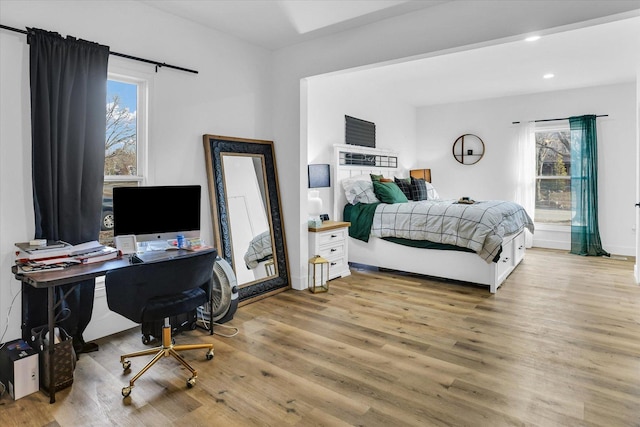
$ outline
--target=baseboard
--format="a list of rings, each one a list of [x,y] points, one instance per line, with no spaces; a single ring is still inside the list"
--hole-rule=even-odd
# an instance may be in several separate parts
[[[536,239],[534,235],[533,243],[533,247],[543,248],[550,249],[564,250],[569,251],[570,249],[570,245],[563,241],[559,241],[542,239]]]

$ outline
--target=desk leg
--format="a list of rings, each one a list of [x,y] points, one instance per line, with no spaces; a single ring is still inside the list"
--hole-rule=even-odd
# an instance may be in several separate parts
[[[50,399],[50,404],[55,403],[55,389],[54,366],[55,363],[54,358],[54,352],[55,338],[54,331],[55,327],[54,298],[54,287],[48,287],[48,325],[49,329],[47,350],[49,354],[49,382],[48,386]]]

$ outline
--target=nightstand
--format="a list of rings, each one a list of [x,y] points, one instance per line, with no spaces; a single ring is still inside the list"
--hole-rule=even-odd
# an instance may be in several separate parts
[[[320,227],[308,227],[309,235],[309,257],[319,255],[329,261],[329,280],[350,275],[348,260],[348,246],[347,242],[349,222],[333,221],[329,220],[323,222]]]

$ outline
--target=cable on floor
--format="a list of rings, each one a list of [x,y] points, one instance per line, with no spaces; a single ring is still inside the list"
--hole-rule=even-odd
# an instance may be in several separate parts
[[[201,322],[205,329],[212,330],[213,335],[218,335],[227,338],[231,338],[235,336],[239,333],[239,329],[237,327],[233,327],[218,323],[214,322],[210,322],[204,318],[203,314],[199,310],[198,313],[199,315],[197,321]],[[233,330],[235,331],[230,334],[225,334],[217,332],[209,327],[213,325]]]

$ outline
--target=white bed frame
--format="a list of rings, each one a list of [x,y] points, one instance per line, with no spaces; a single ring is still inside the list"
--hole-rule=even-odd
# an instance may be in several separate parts
[[[525,256],[525,231],[506,237],[503,242],[501,256],[498,262],[488,264],[476,253],[444,250],[415,248],[397,244],[371,236],[368,243],[348,237],[349,249],[348,262],[409,272],[413,273],[489,286],[490,292],[494,293]],[[388,177],[400,176],[407,177],[409,171],[404,171],[396,167],[340,165],[341,152],[344,159],[344,152],[384,157],[397,157],[397,153],[391,151],[346,145],[335,145],[333,166],[334,176],[333,184],[334,190],[334,219],[342,220],[344,206],[347,202],[342,185],[342,179],[364,174],[376,174]]]

